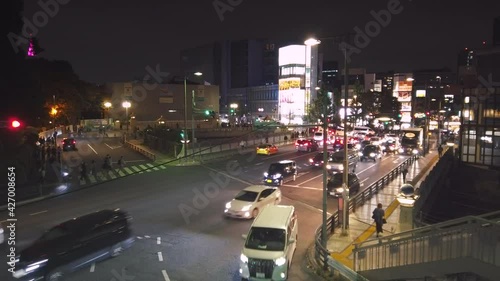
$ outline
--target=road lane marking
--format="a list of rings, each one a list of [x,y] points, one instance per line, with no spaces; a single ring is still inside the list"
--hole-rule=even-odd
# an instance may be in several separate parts
[[[161,252],[158,252],[158,258],[161,263],[163,261],[163,257]]]
[[[169,277],[166,271],[167,270],[162,270],[163,278],[164,276],[165,281],[170,281]]]
[[[134,173],[132,170],[127,167],[124,167],[124,170],[128,173],[126,174],[130,174]]]
[[[235,180],[248,185],[253,185],[253,184],[247,181],[242,180],[238,178],[232,176],[227,173],[223,172],[220,171],[204,165],[201,165],[204,167],[219,174],[221,174],[227,177]]]
[[[141,172],[141,170],[135,166],[131,166],[132,169],[136,171],[134,172]]]
[[[309,182],[315,179],[323,176],[323,174],[319,174],[321,175],[318,175],[307,180],[301,183],[302,184]]]
[[[94,148],[89,144],[86,145],[97,155],[98,154]]]
[[[90,272],[94,272],[95,268],[95,263],[92,263],[91,267],[90,268]]]
[[[370,178],[365,178],[364,180],[360,181],[360,184],[362,184],[367,180]]]
[[[30,214],[30,216],[34,216],[40,214],[48,212],[48,210],[44,210],[44,211],[37,212]]]
[[[265,163],[263,162],[259,162],[259,163],[254,164],[256,165],[261,165]]]
[[[321,191],[324,189],[320,188],[310,187],[305,186],[291,185],[284,185],[286,184],[282,185],[286,187],[291,187],[295,188],[304,189],[317,190]]]
[[[161,244],[161,237],[157,237],[157,243],[158,245]]]
[[[146,238],[150,238],[151,237],[147,235],[143,236]]]

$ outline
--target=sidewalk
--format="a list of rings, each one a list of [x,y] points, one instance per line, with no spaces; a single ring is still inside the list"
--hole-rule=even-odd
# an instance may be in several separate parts
[[[413,215],[406,210],[401,211],[399,203],[396,199],[400,187],[403,183],[402,175],[399,175],[396,179],[387,185],[361,207],[357,208],[355,213],[349,213],[349,226],[347,235],[343,236],[340,228],[335,229],[334,233],[329,239],[327,243],[327,248],[330,252],[333,258],[349,268],[353,269],[353,257],[352,253],[355,243],[359,243],[367,240],[376,238],[376,234],[375,225],[372,218],[372,212],[380,202],[385,210],[385,217],[388,223],[383,225],[383,235],[389,235],[412,229],[411,218],[407,217]],[[433,150],[425,157],[418,160],[408,169],[407,182],[418,188],[420,182],[432,169],[438,156],[437,151]]]

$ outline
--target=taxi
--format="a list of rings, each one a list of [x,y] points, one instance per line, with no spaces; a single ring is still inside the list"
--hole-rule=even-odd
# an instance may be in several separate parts
[[[260,144],[256,149],[257,156],[258,155],[270,155],[275,154],[278,152],[278,148],[274,145],[270,144]]]

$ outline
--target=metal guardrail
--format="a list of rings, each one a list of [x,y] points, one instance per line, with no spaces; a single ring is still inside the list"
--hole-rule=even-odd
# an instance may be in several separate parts
[[[362,205],[369,200],[382,189],[393,180],[400,175],[404,166],[413,164],[417,160],[417,156],[411,156],[384,176],[350,199],[348,206],[350,212],[355,212],[356,208]],[[324,270],[328,268],[328,258],[331,254],[329,250],[323,247],[321,242],[322,232],[322,226],[319,226],[315,233],[315,257],[318,262],[323,265]],[[340,225],[339,213],[336,210],[327,220],[327,224],[326,229],[333,233],[336,227]],[[339,272],[343,272],[340,269]]]
[[[156,159],[156,155],[155,154],[140,147],[127,141],[125,141],[124,144],[128,147],[142,154],[153,161],[157,160]]]
[[[354,245],[354,270],[363,271],[418,264],[422,264],[431,262],[464,258],[477,260],[482,264],[489,264],[494,270],[500,268],[500,256],[498,244],[498,239],[500,232],[500,210],[479,216],[469,216],[423,227],[375,239],[368,240]]]

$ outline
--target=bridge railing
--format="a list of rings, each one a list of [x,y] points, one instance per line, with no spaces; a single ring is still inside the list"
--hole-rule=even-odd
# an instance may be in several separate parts
[[[139,146],[129,142],[125,140],[124,143],[126,146],[140,153],[153,161],[157,160],[156,159],[156,155],[154,153]]]
[[[348,206],[350,212],[355,212],[356,208],[362,205],[369,200],[382,189],[399,175],[400,175],[404,167],[412,164],[417,160],[417,156],[411,156],[388,173],[375,182],[373,183],[364,190],[353,197],[350,198]],[[331,254],[322,244],[322,226],[319,226],[315,233],[315,259],[322,265],[324,269],[328,269],[328,258]],[[341,222],[338,211],[335,211],[327,220],[326,230],[330,232],[330,234],[334,232],[335,228],[339,226]],[[338,268],[339,272],[342,272],[342,269]]]
[[[500,268],[500,249],[498,245],[498,239],[500,231],[500,210],[480,216],[470,216],[457,219],[391,235],[380,238],[368,240],[354,245],[354,270],[358,272],[400,266],[407,266],[417,264],[461,258],[472,258]]]

